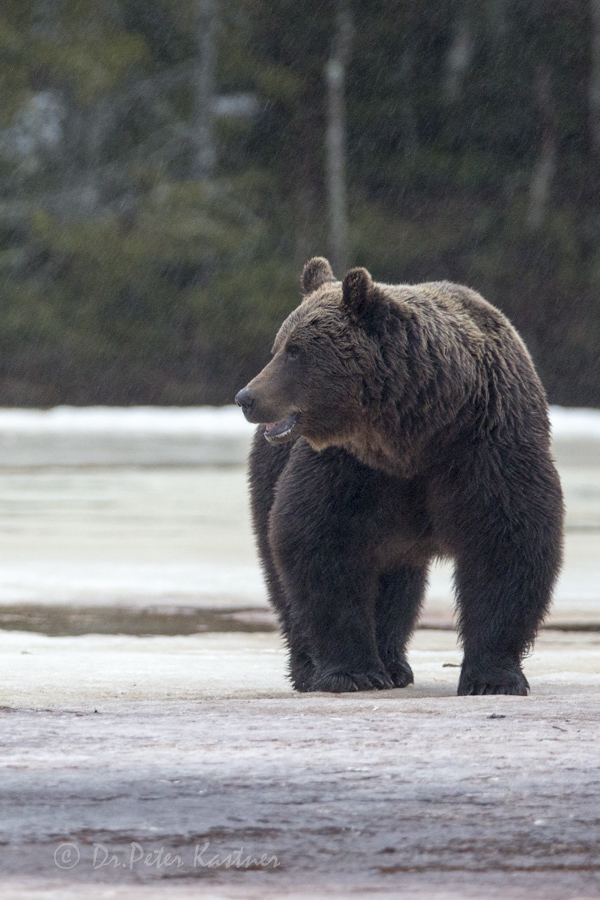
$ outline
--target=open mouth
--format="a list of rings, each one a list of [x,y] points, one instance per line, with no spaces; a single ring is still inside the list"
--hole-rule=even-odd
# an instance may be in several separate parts
[[[266,424],[264,434],[265,438],[272,443],[283,442],[290,440],[294,433],[298,422],[298,412],[295,412],[280,422]]]

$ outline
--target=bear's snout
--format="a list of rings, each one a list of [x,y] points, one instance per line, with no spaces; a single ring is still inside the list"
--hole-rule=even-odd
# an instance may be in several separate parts
[[[236,404],[242,409],[247,420],[255,404],[255,398],[249,388],[245,387],[236,394],[235,399]]]

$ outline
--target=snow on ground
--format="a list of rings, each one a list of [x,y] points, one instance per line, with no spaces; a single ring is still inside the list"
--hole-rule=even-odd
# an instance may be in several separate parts
[[[217,434],[234,437],[251,433],[254,427],[247,423],[238,407],[234,406],[216,407],[78,407],[61,406],[45,410],[16,408],[0,408],[0,434],[82,434],[95,435],[104,433],[117,434],[143,433],[148,434],[188,434],[199,437]]]
[[[101,407],[80,408],[62,407],[46,410],[20,409],[0,409],[0,466],[93,465],[158,465],[239,464],[245,461],[254,426],[248,424],[237,406],[184,408],[138,407],[125,408]],[[587,455],[600,454],[600,410],[551,407],[551,417],[555,448],[559,459],[562,444],[584,443]]]
[[[554,439],[575,439],[579,438],[600,440],[600,409],[566,408],[553,405],[550,409],[552,432]]]
[[[153,606],[166,602],[211,607],[266,606],[266,595],[251,534],[244,465],[253,429],[237,408],[82,408],[60,407],[49,410],[1,409],[0,418],[0,603]],[[600,410],[551,408],[555,453],[558,459],[567,503],[567,559],[556,593],[555,617],[563,621],[589,622],[600,616],[600,555],[596,549],[600,531]],[[432,569],[426,615],[432,621],[450,621],[452,606],[451,567],[447,565]]]
[[[0,705],[23,708],[77,709],[90,705],[152,701],[191,701],[297,697],[286,678],[286,652],[278,633],[215,633],[175,636],[86,635],[74,637],[50,637],[33,633],[0,631]],[[524,667],[534,698],[571,695],[575,691],[600,697],[600,635],[596,633],[569,633],[546,631],[541,634],[533,654],[525,660]],[[372,693],[376,703],[394,699],[415,700],[430,697],[455,697],[462,654],[453,631],[418,630],[410,645],[409,659],[415,674],[415,684],[406,689]],[[351,699],[351,695],[340,695],[340,702]]]
[[[0,408],[0,433],[86,434],[143,432],[149,434],[191,434],[198,437],[219,434],[235,437],[252,433],[254,426],[247,424],[238,406],[218,407],[79,407],[61,406],[45,410],[14,408]],[[580,437],[593,436],[600,439],[600,410],[551,406],[550,411],[553,435],[563,437]]]
[[[254,427],[247,423],[239,409],[231,406],[222,408],[100,407],[84,408],[62,407],[46,410],[16,409],[0,409],[0,466],[145,465],[166,465],[239,464],[245,460]]]

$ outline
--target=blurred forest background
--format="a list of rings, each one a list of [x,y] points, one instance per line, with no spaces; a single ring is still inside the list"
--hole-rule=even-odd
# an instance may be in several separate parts
[[[600,406],[600,0],[116,0],[1,0],[0,22],[0,405],[226,403],[264,363],[280,320],[298,303],[300,267],[312,254],[330,254],[339,278],[345,265],[364,264],[380,282],[450,279],[472,285],[506,312],[527,341],[553,403]]]

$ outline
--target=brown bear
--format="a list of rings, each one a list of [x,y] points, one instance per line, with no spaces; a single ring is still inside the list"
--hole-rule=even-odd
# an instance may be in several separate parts
[[[405,651],[422,603],[430,561],[439,556],[454,560],[458,624],[464,652],[458,694],[526,694],[529,687],[520,663],[547,611],[562,557],[563,503],[559,479],[551,457],[546,396],[524,344],[505,316],[471,289],[446,282],[391,286],[374,282],[365,268],[354,268],[339,283],[326,259],[314,258],[305,267],[302,280],[304,300],[279,329],[270,363],[235,397],[250,422],[259,423],[250,458],[250,488],[255,533],[271,599],[290,650],[290,678],[297,690],[337,692],[408,686],[414,679]]]

